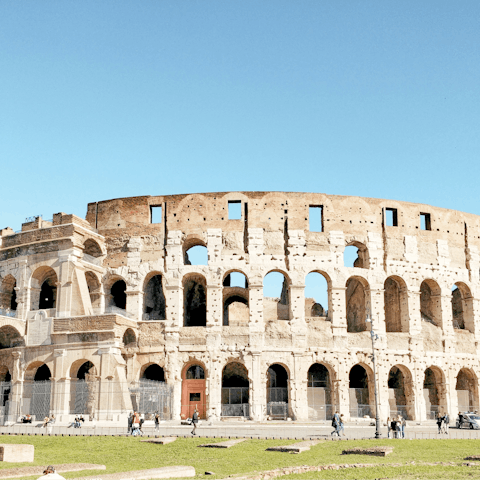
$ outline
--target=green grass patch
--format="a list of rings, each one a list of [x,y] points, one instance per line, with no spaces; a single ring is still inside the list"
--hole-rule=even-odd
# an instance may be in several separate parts
[[[122,472],[176,465],[190,465],[195,468],[198,478],[203,477],[204,471],[213,471],[215,476],[207,477],[212,479],[276,469],[289,466],[362,463],[379,464],[405,464],[400,467],[390,467],[366,468],[335,471],[311,472],[301,475],[291,475],[280,478],[363,479],[388,478],[403,479],[458,478],[480,477],[480,467],[461,467],[465,456],[478,454],[480,443],[476,440],[367,440],[325,441],[300,454],[294,455],[281,452],[265,452],[267,447],[296,443],[296,440],[247,440],[228,449],[196,448],[200,444],[218,442],[227,439],[179,438],[168,446],[143,442],[137,437],[79,437],[1,436],[0,443],[26,443],[35,445],[35,465],[43,466],[70,463],[92,463],[106,465],[107,471],[73,472],[62,474],[67,478],[75,478],[89,474]],[[362,455],[340,455],[343,449],[355,446],[392,445],[395,451],[386,457],[378,457]],[[458,466],[422,466],[428,462],[456,462]],[[0,463],[0,478],[1,469],[33,465],[22,463]],[[414,460],[418,465],[405,465]],[[441,471],[448,471],[448,475],[441,475]]]

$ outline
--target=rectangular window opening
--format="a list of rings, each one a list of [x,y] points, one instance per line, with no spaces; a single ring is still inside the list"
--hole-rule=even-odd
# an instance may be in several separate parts
[[[151,218],[151,224],[157,224],[162,223],[162,206],[150,206]]]
[[[313,232],[324,232],[323,223],[323,206],[312,206],[312,204],[309,208],[309,230]]]
[[[431,215],[428,213],[420,213],[420,226],[421,230],[426,230],[430,231],[431,229]]]
[[[386,225],[388,226],[392,226],[396,227],[398,226],[398,222],[397,209],[391,208],[386,208]]]
[[[234,200],[230,201],[229,199],[228,204],[228,219],[231,220],[241,220],[242,218],[241,200]]]

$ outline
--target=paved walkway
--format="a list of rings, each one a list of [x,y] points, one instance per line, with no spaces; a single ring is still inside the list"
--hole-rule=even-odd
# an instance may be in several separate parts
[[[237,437],[253,438],[318,439],[332,438],[330,434],[333,429],[329,424],[322,423],[286,422],[276,421],[261,423],[252,422],[226,421],[216,422],[200,421],[197,430],[197,436],[204,437],[220,437],[224,438]],[[472,430],[451,428],[448,435],[437,435],[437,426],[433,423],[418,425],[414,422],[408,422],[406,432],[406,438],[412,439],[433,438],[480,438],[480,430]],[[98,422],[94,427],[87,424],[79,429],[69,428],[65,425],[56,425],[51,429],[51,434],[60,436],[79,435],[98,435],[102,436],[127,435],[127,427],[119,425],[112,426],[111,422]],[[153,425],[144,425],[145,436],[191,436],[191,425],[181,425],[179,421],[169,421],[160,424],[159,432],[155,432]],[[0,434],[49,435],[49,430],[32,425],[15,424],[11,426],[0,426]],[[344,439],[361,438],[373,438],[375,434],[375,427],[365,424],[346,423]],[[381,428],[382,438],[386,438],[387,434],[386,426]]]

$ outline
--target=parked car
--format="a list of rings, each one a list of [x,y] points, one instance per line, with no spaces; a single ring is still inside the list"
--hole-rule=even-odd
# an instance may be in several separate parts
[[[466,413],[462,413],[462,422],[460,425],[460,419],[461,418],[457,417],[456,424],[456,428],[480,429],[480,415],[474,413],[468,412],[464,412]]]

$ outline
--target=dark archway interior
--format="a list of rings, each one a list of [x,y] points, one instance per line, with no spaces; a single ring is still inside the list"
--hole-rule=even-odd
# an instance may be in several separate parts
[[[111,288],[112,301],[114,306],[121,309],[126,309],[126,284],[124,280],[119,280],[113,284]]]
[[[85,380],[86,376],[87,375],[94,372],[90,372],[90,371],[94,366],[92,362],[88,361],[83,364],[82,364],[77,373],[77,379],[81,380]]]
[[[237,302],[246,305],[248,308],[248,299],[247,301],[244,297],[237,295],[232,295],[232,296],[226,299],[224,303],[223,316],[223,325],[228,327],[229,323],[229,309],[230,305]]]
[[[164,295],[161,275],[156,275],[151,278],[146,287],[145,292],[144,310],[146,314],[148,314],[150,320],[163,320],[167,317],[165,316],[166,306],[165,297]]]
[[[51,372],[49,368],[46,364],[42,364],[37,370],[34,377],[34,381],[41,381],[50,380],[51,376]]]
[[[48,278],[41,286],[40,296],[39,303],[39,309],[46,309],[55,308],[56,292],[56,288]]]
[[[136,337],[132,329],[127,329],[124,334],[123,337],[123,343],[125,348],[131,347],[135,347],[136,345]]]
[[[278,364],[274,364],[268,368],[267,375],[267,388],[287,388],[288,384],[288,374],[284,367]]]
[[[165,377],[163,368],[156,364],[152,364],[146,368],[142,376],[143,379],[156,381],[161,382],[165,382]]]
[[[201,366],[197,365],[193,365],[188,368],[188,369],[186,373],[186,378],[187,380],[196,379],[196,380],[201,379],[205,379],[204,369]]]
[[[317,387],[324,388],[330,388],[329,374],[328,370],[324,365],[316,363],[309,368],[308,375],[308,387],[319,388]]]
[[[249,386],[248,374],[246,368],[241,364],[233,362],[226,365],[223,371],[222,380],[222,388],[245,387]]]
[[[185,313],[184,311],[185,319],[185,326],[206,326],[206,294],[204,286],[200,283],[193,279],[188,279],[186,282],[184,287],[185,291],[185,298],[184,303]]]
[[[351,370],[349,376],[349,388],[358,388],[363,389],[368,388],[368,376],[366,370],[360,365],[355,365]]]

